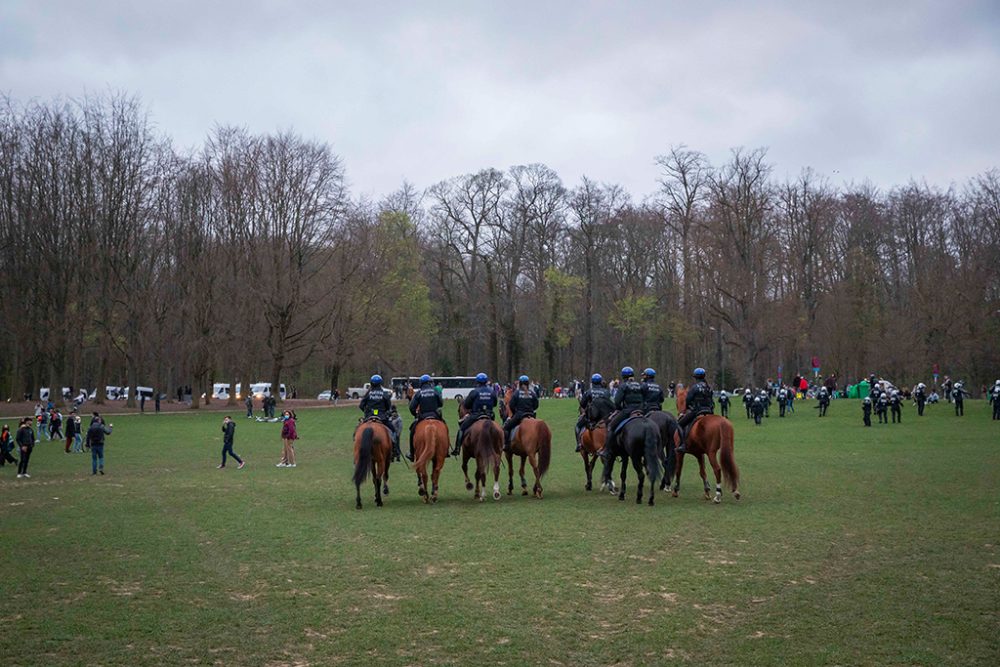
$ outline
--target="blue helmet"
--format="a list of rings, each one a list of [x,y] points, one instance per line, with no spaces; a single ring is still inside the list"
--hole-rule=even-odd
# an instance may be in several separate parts
[[[521,375],[518,379],[519,383],[526,383],[530,382],[530,378],[526,375]]]
[[[419,379],[420,383],[426,383],[431,382],[431,377],[427,374],[423,374]]]
[[[373,385],[381,385],[383,381],[382,377],[380,375],[376,374],[370,377],[370,384]]]
[[[476,382],[480,384],[485,384],[488,380],[488,376],[484,373],[481,372],[476,375]]]
[[[703,368],[699,367],[693,370],[693,377],[697,379],[704,379],[706,376],[706,372]]]
[[[601,384],[603,381],[603,377],[598,373],[594,373],[591,378],[591,382],[594,384]]]
[[[627,366],[621,369],[621,375],[623,378],[634,377],[634,371],[632,367]]]
[[[651,378],[655,377],[656,373],[657,372],[653,369],[651,368],[647,368],[643,371],[643,375],[647,377]]]

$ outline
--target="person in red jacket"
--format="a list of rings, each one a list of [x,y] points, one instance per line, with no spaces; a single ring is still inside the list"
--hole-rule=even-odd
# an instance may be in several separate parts
[[[808,382],[806,377],[800,378],[800,383],[798,388],[801,392],[803,394],[803,398],[805,398],[808,387]]]
[[[283,451],[281,460],[276,467],[288,467],[292,468],[296,467],[294,442],[298,437],[296,427],[295,414],[287,409],[283,414],[283,422],[281,436],[283,443]]]

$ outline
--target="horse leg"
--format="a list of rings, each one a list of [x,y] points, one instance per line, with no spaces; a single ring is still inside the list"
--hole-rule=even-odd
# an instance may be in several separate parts
[[[362,509],[362,505],[360,493],[360,484],[356,484],[356,509]]]
[[[586,483],[585,490],[590,491],[592,490],[592,481],[593,463],[590,459],[586,451],[582,449],[581,453],[583,460],[585,469]]]
[[[520,481],[522,492],[522,496],[527,496],[528,494],[527,486],[525,476],[525,467],[526,455],[521,455],[520,459],[519,474]]]
[[[381,491],[381,482],[380,475],[374,472],[373,473],[373,479],[375,490],[375,500],[376,506],[381,507],[383,506],[383,503]]]
[[[676,469],[672,491],[672,497],[678,497],[679,493],[679,489],[684,459],[684,452],[677,452],[675,448]]]
[[[507,452],[506,455],[508,467],[508,495],[512,495],[513,489],[514,488],[513,483],[513,456],[512,452]]]
[[[464,474],[465,482],[465,486],[467,490],[473,490],[473,485],[468,474],[468,466],[469,458],[467,454],[463,452],[462,466],[462,470]]]
[[[538,468],[536,455],[534,453],[528,456],[528,461],[534,474],[535,480],[533,488],[533,496],[541,500],[542,496],[542,488],[540,482],[540,477]]]
[[[628,462],[627,458],[623,457],[620,476],[621,484],[618,497],[620,501],[625,501],[626,485],[626,479],[628,466]]]
[[[641,504],[642,502],[645,477],[644,467],[642,461],[642,457],[638,455],[632,455],[632,463],[638,478],[638,483],[636,499],[636,504]]]
[[[497,455],[494,467],[494,474],[493,497],[495,501],[500,500],[501,496],[500,485],[499,481],[500,475],[500,457]],[[485,473],[484,475],[484,489],[485,487]]]
[[[716,482],[715,489],[715,494],[712,499],[715,504],[721,503],[722,497],[721,474],[721,467],[717,460],[717,451],[714,449],[710,449],[708,455],[709,462],[713,470]]]
[[[707,477],[705,465],[705,457],[703,453],[698,455],[698,458],[700,473],[703,483],[704,496],[707,501],[711,499],[709,483]]]
[[[389,495],[389,489],[388,485],[389,475],[389,469],[391,461],[391,454],[387,455],[385,460],[384,467],[382,475],[383,481],[383,486],[382,491],[384,495]]]

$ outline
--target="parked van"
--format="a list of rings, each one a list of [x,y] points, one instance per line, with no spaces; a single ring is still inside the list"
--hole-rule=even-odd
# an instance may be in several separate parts
[[[250,385],[251,391],[256,398],[261,398],[271,395],[271,382],[257,382]],[[279,390],[280,397],[283,401],[286,397],[286,385],[281,382]],[[239,385],[237,385],[238,391],[239,389]]]

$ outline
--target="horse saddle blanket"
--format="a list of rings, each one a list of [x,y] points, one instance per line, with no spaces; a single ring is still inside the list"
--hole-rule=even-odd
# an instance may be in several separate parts
[[[638,410],[634,410],[630,415],[630,416],[623,420],[614,431],[613,435],[617,435],[625,426],[627,424],[636,418],[644,416],[643,412]]]

